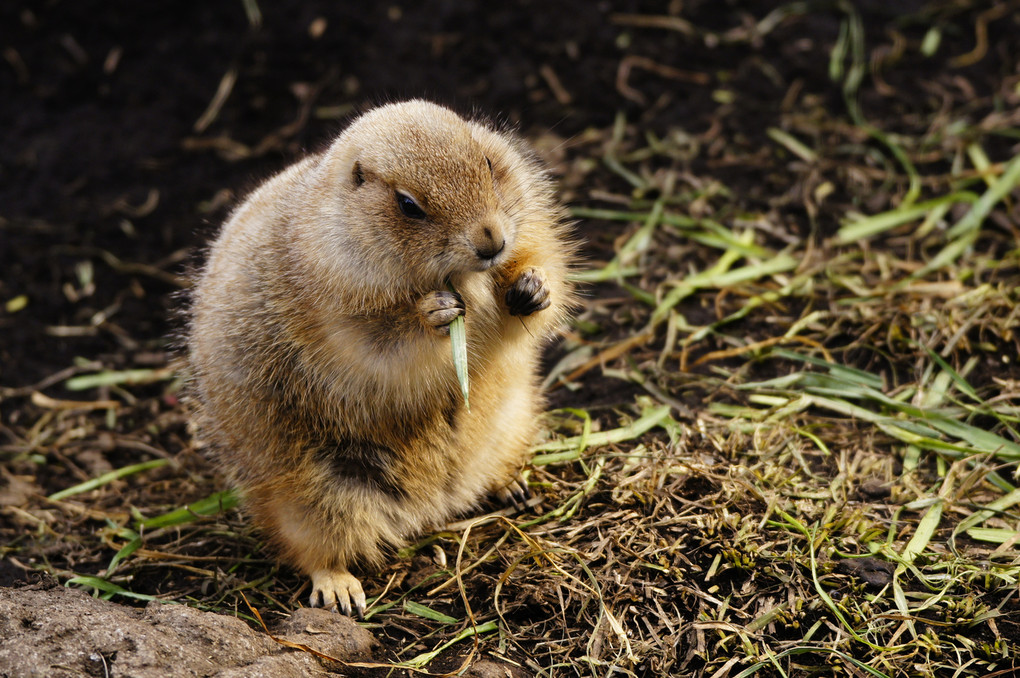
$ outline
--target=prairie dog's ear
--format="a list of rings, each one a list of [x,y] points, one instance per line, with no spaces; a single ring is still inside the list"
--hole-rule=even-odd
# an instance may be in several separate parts
[[[365,179],[363,171],[361,165],[360,161],[355,161],[352,171],[352,179],[355,186],[360,186],[365,183]]]

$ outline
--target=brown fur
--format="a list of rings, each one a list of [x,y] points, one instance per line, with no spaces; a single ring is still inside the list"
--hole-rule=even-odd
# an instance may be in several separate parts
[[[574,253],[549,181],[520,140],[427,102],[411,101],[377,108],[357,119],[324,153],[304,159],[264,183],[233,213],[215,242],[194,294],[189,346],[202,434],[212,443],[230,479],[243,490],[251,515],[286,561],[313,576],[312,604],[365,607],[361,585],[347,570],[355,562],[378,566],[385,548],[474,506],[481,497],[511,484],[527,458],[541,404],[536,371],[543,341],[565,320],[574,296],[566,275]],[[471,410],[464,408],[451,357],[447,323],[464,313],[469,347]],[[508,289],[536,303],[548,292],[549,307],[535,312],[508,307]],[[425,220],[406,217],[397,204],[396,191],[409,195],[426,214]],[[463,306],[447,291],[449,282],[459,292]]]

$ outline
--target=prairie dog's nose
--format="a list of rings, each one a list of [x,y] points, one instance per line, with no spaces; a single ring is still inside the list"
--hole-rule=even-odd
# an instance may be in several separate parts
[[[492,259],[502,252],[505,246],[505,240],[501,231],[498,227],[493,224],[489,223],[480,226],[473,241],[477,256],[482,259]]]

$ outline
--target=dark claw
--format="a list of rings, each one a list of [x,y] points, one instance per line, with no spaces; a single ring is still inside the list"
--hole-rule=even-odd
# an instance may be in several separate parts
[[[548,308],[551,302],[549,292],[541,277],[533,271],[529,270],[522,274],[514,284],[507,290],[505,298],[510,314],[517,316],[526,316]]]
[[[464,301],[458,293],[447,291],[436,291],[426,296],[419,305],[420,312],[424,314],[425,322],[438,333],[444,335],[449,335],[449,324],[458,317],[464,315],[465,311]]]
[[[516,477],[511,482],[496,493],[499,500],[506,504],[518,509],[523,508],[531,497],[530,489],[522,478]]]
[[[545,309],[550,305],[550,300],[547,299],[540,302],[533,301],[515,306],[511,305],[510,311],[511,315],[524,316],[528,316]]]
[[[515,487],[511,488],[511,495],[514,501],[515,505],[522,506],[530,499],[531,495],[530,490],[527,486],[523,486],[519,484],[515,484]]]
[[[446,291],[436,291],[432,299],[434,305],[428,311],[430,316],[434,314],[452,311],[464,312],[465,308],[464,302],[462,298],[458,293]]]

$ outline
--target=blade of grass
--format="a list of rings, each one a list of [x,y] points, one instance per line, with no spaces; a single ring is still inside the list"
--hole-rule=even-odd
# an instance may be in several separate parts
[[[890,674],[884,673],[845,653],[833,648],[822,646],[798,646],[781,651],[775,655],[776,660],[791,656],[807,654],[833,655],[854,666],[876,678],[892,678]],[[755,663],[739,673],[733,678],[749,678],[758,673],[760,669],[774,664],[767,659]]]
[[[466,328],[464,315],[459,315],[449,324],[449,333],[451,344],[452,359],[466,409],[470,412],[469,399],[469,379]],[[447,282],[447,289],[457,295],[456,290],[451,283]]]
[[[459,316],[450,323],[450,334],[452,355],[455,369],[466,409],[470,411],[469,398],[469,381],[466,330],[464,316]]]
[[[58,501],[79,494],[96,489],[119,479],[138,473],[163,467],[171,463],[169,459],[157,459],[120,468],[106,473],[96,478],[57,492],[47,498],[52,501]]]
[[[982,178],[989,187],[993,186],[994,181],[989,174],[991,164],[981,145],[975,142],[968,145],[966,149],[967,154],[975,168],[981,173]]]
[[[772,258],[736,269],[727,270],[741,255],[731,250],[724,253],[711,269],[688,277],[677,282],[676,286],[665,295],[653,313],[648,327],[656,327],[667,318],[670,311],[681,301],[699,289],[724,288],[731,287],[744,282],[759,280],[783,272],[795,269],[799,263],[797,259],[787,254],[779,254]]]
[[[435,649],[431,651],[420,654],[410,660],[396,664],[393,666],[420,669],[424,667],[445,650],[467,638],[474,636],[492,632],[498,630],[498,625],[496,621],[490,621],[479,626],[466,628],[452,639],[442,644]]]
[[[576,437],[577,441],[577,445],[564,452],[547,454],[536,457],[540,462],[532,461],[537,465],[546,465],[565,461],[569,461],[580,457],[588,446],[588,441],[591,434],[592,421],[591,416],[587,411],[573,408],[566,408],[565,411],[581,418],[582,422],[582,430],[580,435]]]
[[[902,224],[922,218],[930,212],[939,208],[947,208],[959,203],[975,203],[978,199],[978,195],[970,192],[956,192],[936,199],[911,205],[902,205],[895,209],[868,217],[861,218],[845,224],[837,231],[836,241],[841,244],[846,244],[860,241],[892,229]]]
[[[410,596],[424,589],[435,580],[444,578],[443,572],[437,572],[428,576],[392,601],[381,603],[379,601],[381,596],[371,599],[370,603],[366,611],[365,620],[369,620],[372,616],[376,615],[402,604]],[[418,549],[413,547],[406,547],[398,551],[398,558],[405,559],[410,559]],[[432,592],[428,592],[427,595],[432,595]]]
[[[664,208],[664,199],[659,199],[653,205],[652,210],[643,215],[643,224],[621,247],[612,260],[601,269],[583,271],[576,274],[578,280],[589,282],[598,282],[610,280],[622,280],[624,271],[629,269],[640,273],[640,268],[633,267],[634,261],[638,255],[649,247],[652,241],[652,235],[661,222]]]
[[[967,535],[976,540],[999,544],[1012,543],[1017,543],[1020,539],[1020,532],[1005,528],[975,528],[977,527],[966,530]]]
[[[993,516],[1001,513],[1020,503],[1020,489],[1017,489],[987,504],[981,509],[966,518],[957,525],[953,532],[954,537],[959,533],[970,529],[982,523],[989,518]]]
[[[757,244],[746,236],[746,232],[739,234],[712,219],[704,218],[694,219],[685,215],[669,212],[665,212],[662,217],[662,221],[682,233],[684,237],[723,251],[734,249],[745,257],[763,259],[773,256],[773,251],[767,248]]]
[[[146,601],[157,601],[174,604],[180,604],[172,599],[162,599],[152,595],[133,592],[118,585],[98,577],[87,575],[79,575],[69,579],[65,582],[65,586],[77,586],[91,588],[110,594]]]
[[[140,369],[120,371],[107,371],[94,374],[80,375],[67,380],[64,385],[68,390],[76,391],[105,386],[130,385],[136,385],[145,384],[172,379],[175,375],[174,371],[168,367],[158,369]]]
[[[214,515],[223,511],[229,510],[237,506],[240,500],[238,493],[232,489],[216,493],[184,507],[159,516],[143,520],[138,523],[138,528],[147,530],[184,524],[194,521],[198,517]]]
[[[641,268],[635,266],[625,267],[617,267],[609,268],[614,262],[610,262],[606,267],[599,269],[590,269],[574,272],[568,275],[569,280],[576,282],[589,283],[596,283],[627,278],[638,275],[642,272]]]
[[[813,356],[798,353],[787,349],[777,348],[772,351],[773,355],[790,360],[798,361],[825,368],[834,377],[857,383],[875,389],[883,388],[883,379],[869,372],[848,366],[835,363]]]
[[[940,523],[944,504],[943,500],[939,499],[927,509],[921,518],[911,538],[899,555],[902,563],[896,570],[900,571],[907,564],[912,564],[920,553],[927,547]]]
[[[792,153],[806,162],[812,163],[817,160],[817,154],[803,143],[790,134],[780,129],[773,127],[767,128],[767,135],[774,141],[784,147]]]
[[[626,117],[621,110],[615,117],[611,140],[603,157],[604,164],[615,173],[633,186],[636,190],[641,191],[647,188],[647,182],[639,176],[624,167],[617,156],[617,148],[624,137],[626,132]]]
[[[614,210],[593,208],[577,207],[570,207],[569,210],[572,217],[583,219],[595,219],[609,221],[626,221],[630,222],[643,221],[648,217],[648,212]]]
[[[118,564],[133,553],[142,546],[142,541],[139,536],[135,536],[122,547],[117,552],[113,557],[106,571],[106,576],[110,576],[115,570]]]
[[[923,267],[910,275],[908,279],[917,279],[942,268],[957,260],[976,240],[982,224],[994,207],[1020,183],[1020,154],[1007,164],[1002,174],[990,186],[972,206],[966,215],[946,233],[946,237],[953,240]]]
[[[929,355],[929,356],[953,381],[959,390],[977,403],[984,402],[970,384],[958,373],[940,356],[934,351],[926,346],[922,346]]]
[[[606,431],[590,433],[540,444],[531,448],[535,452],[559,452],[565,450],[570,450],[569,456],[559,455],[538,455],[531,461],[535,465],[545,465],[578,458],[581,447],[599,447],[635,439],[669,419],[671,407],[667,405],[648,410],[638,419],[623,427]]]
[[[947,232],[947,237],[953,238],[969,231],[976,230],[985,219],[994,207],[1020,183],[1020,155],[1017,155],[1006,165],[1002,173],[989,187],[973,205],[966,215]]]
[[[419,603],[409,600],[405,600],[403,604],[404,610],[409,613],[427,619],[445,624],[456,624],[462,621],[447,615],[439,612]]]

